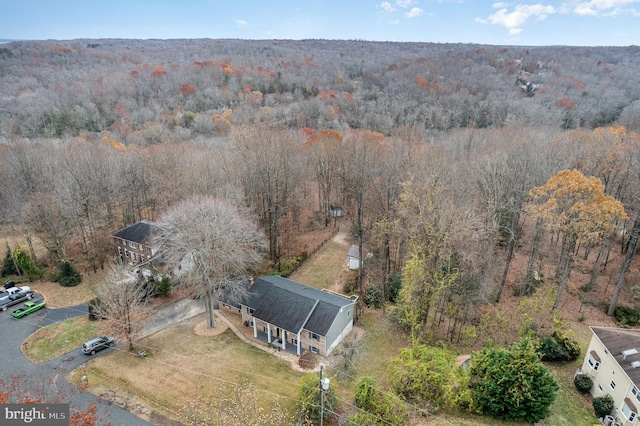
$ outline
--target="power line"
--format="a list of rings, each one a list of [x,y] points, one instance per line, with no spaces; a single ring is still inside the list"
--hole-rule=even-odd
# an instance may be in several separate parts
[[[144,358],[146,359],[167,366],[197,375],[233,385],[240,386],[241,384],[236,382],[186,368],[182,366],[170,363],[153,358]],[[237,372],[244,375],[248,374],[256,378],[266,379],[270,381],[275,380],[287,385],[296,386],[300,386],[298,384],[255,373],[224,366],[220,368],[230,371]],[[439,416],[398,398],[400,402],[423,414],[443,422],[442,424],[454,424]],[[162,349],[138,341],[136,345],[158,352],[185,357],[190,356],[188,354]],[[369,412],[358,407],[343,399],[335,397],[342,403],[359,411],[375,417],[384,423],[391,425],[391,423]],[[293,398],[263,389],[256,388],[256,390],[273,396],[294,401],[300,403],[299,399]],[[330,369],[354,381],[359,380],[346,372],[337,368],[330,366],[326,366]],[[86,315],[85,311],[73,307],[66,309]],[[388,395],[388,393],[378,388],[373,387],[374,390],[384,395]],[[137,355],[119,348],[115,348],[115,350],[128,353],[133,356]],[[181,333],[167,329],[164,332],[174,333],[179,336]],[[251,346],[250,350],[257,352],[265,352]],[[40,324],[30,321],[32,325],[38,326]],[[61,321],[49,321],[51,325]],[[245,342],[240,341],[240,346]],[[75,337],[80,338],[76,333]],[[340,416],[339,414],[331,412],[334,414]]]

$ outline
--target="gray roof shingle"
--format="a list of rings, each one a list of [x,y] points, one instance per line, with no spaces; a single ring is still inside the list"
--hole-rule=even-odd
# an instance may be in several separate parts
[[[242,304],[255,309],[253,316],[288,331],[297,333],[303,329],[325,336],[340,310],[344,307],[354,303],[351,299],[300,284],[279,276],[264,276],[256,280],[252,285]]]
[[[144,220],[118,231],[114,236],[115,237],[141,244],[148,245],[151,243],[153,238],[160,232],[160,228],[149,222]]]
[[[591,327],[593,332],[599,339],[633,382],[635,386],[640,388],[640,369],[633,366],[633,361],[640,361],[640,330],[636,329],[628,329],[605,327],[596,327]],[[624,356],[622,352],[631,350],[635,348],[638,353],[630,355]]]

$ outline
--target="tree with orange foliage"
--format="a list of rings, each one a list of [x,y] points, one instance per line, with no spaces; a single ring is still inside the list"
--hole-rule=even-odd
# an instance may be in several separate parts
[[[569,273],[573,265],[576,246],[577,242],[596,243],[615,229],[617,220],[627,218],[623,205],[612,197],[605,194],[602,182],[595,177],[586,177],[577,170],[563,170],[548,180],[545,185],[534,188],[530,191],[532,202],[527,212],[537,219],[541,219],[546,227],[563,235],[562,245],[558,267],[562,273],[555,301],[552,310],[558,307]]]
[[[179,90],[182,95],[186,97],[193,95],[196,91],[195,87],[190,84],[183,84],[180,88]]]
[[[155,67],[151,75],[153,76],[151,77],[160,77],[166,75],[166,72],[163,66],[161,65],[159,65]]]

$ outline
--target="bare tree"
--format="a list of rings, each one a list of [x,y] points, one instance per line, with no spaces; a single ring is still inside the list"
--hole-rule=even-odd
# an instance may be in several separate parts
[[[238,298],[245,289],[246,276],[254,265],[260,261],[265,247],[264,237],[242,211],[226,201],[209,197],[194,197],[178,204],[160,218],[159,225],[164,231],[160,243],[160,249],[168,270],[174,272],[185,285],[196,288],[204,301],[207,315],[207,327],[215,328],[214,303],[223,292],[227,298]]]
[[[232,136],[232,143],[237,153],[237,168],[248,205],[252,208],[259,217],[261,223],[267,231],[269,239],[269,258],[273,261],[279,260],[280,252],[279,239],[282,233],[281,222],[285,214],[294,208],[293,204],[294,196],[297,190],[302,187],[302,183],[306,177],[304,165],[299,156],[300,152],[300,144],[292,132],[265,127],[241,128],[235,130]]]
[[[138,334],[143,327],[143,320],[146,315],[145,301],[146,292],[144,286],[140,285],[137,278],[128,272],[125,266],[120,264],[113,264],[104,278],[96,284],[95,290],[98,301],[93,307],[95,316],[104,320],[103,325],[103,333],[113,335],[116,339],[125,341],[129,350],[133,350],[133,343],[138,339]]]

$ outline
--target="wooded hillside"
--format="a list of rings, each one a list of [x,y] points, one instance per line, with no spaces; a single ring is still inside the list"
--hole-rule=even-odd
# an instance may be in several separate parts
[[[331,205],[342,205],[356,243],[373,253],[375,261],[362,267],[357,286],[363,292],[367,283],[384,291],[391,273],[401,274],[405,286],[418,285],[420,313],[406,306],[395,313],[412,326],[421,319],[420,333],[441,333],[444,319],[448,318],[447,337],[456,340],[484,305],[499,300],[505,290],[528,294],[544,277],[547,282],[570,272],[574,256],[592,256],[594,283],[606,264],[607,254],[626,244],[638,212],[637,197],[640,174],[640,48],[524,47],[350,41],[130,40],[78,40],[9,43],[0,48],[0,219],[31,239],[40,239],[49,252],[40,265],[71,257],[97,269],[113,256],[111,234],[140,219],[153,220],[178,202],[194,195],[214,195],[249,209],[269,239],[268,257],[273,265],[301,255],[309,248],[296,243],[296,236],[328,226]],[[593,177],[603,185],[596,198],[606,204],[608,216],[598,211],[572,210],[561,227],[550,218],[551,209],[531,210],[532,188],[548,186],[547,198],[535,200],[543,207],[556,187],[552,178],[564,170],[575,170],[580,176]],[[519,278],[510,269],[514,253],[531,260]],[[624,214],[610,206],[613,201],[622,203]],[[576,195],[572,202],[586,202]]]

